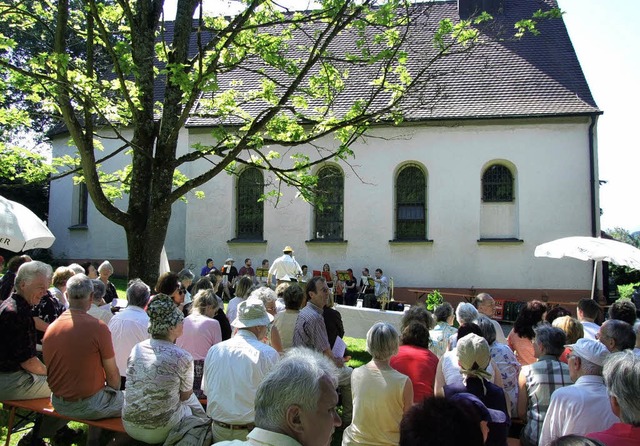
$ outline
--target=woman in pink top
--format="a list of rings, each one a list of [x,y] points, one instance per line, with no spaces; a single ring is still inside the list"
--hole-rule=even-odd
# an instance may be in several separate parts
[[[213,289],[205,289],[198,292],[193,300],[193,304],[190,315],[184,319],[183,334],[176,340],[176,344],[191,354],[194,361],[194,392],[198,398],[202,398],[202,391],[200,388],[202,377],[204,361],[210,347],[222,341],[222,336],[219,322],[212,318],[218,310],[218,300]]]
[[[532,340],[535,338],[534,327],[544,320],[547,309],[546,303],[536,300],[528,302],[526,306],[522,308],[507,339],[508,346],[512,349],[519,363],[524,366],[536,362]]]

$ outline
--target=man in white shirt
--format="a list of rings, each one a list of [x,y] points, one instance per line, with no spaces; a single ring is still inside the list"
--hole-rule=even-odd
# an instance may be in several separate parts
[[[248,434],[254,428],[255,408],[255,397],[258,386],[280,358],[277,351],[262,341],[267,333],[267,327],[273,319],[260,299],[250,297],[238,305],[236,319],[230,324],[238,330],[237,334],[230,339],[212,346],[205,359],[202,382],[204,393],[208,396],[207,413],[212,420],[212,430],[215,441],[230,440],[245,440]]]
[[[144,309],[146,307],[150,297],[150,288],[143,282],[139,279],[134,279],[129,282],[126,293],[128,303],[127,307],[115,314],[108,324],[111,332],[112,340],[115,353],[116,364],[121,374],[121,389],[125,389],[126,379],[127,361],[132,349],[136,344],[149,338],[148,325],[149,327],[149,318]]]
[[[294,251],[290,246],[286,246],[283,250],[283,255],[275,259],[269,270],[268,274],[267,283],[271,285],[274,275],[277,280],[277,285],[284,281],[287,282],[297,282],[297,278],[303,274],[300,266],[293,256]]]
[[[508,344],[502,328],[498,321],[494,320],[493,318],[495,314],[495,301],[491,295],[487,293],[481,293],[476,296],[473,302],[474,306],[475,306],[479,313],[486,315],[494,326],[496,331],[496,338],[495,342],[503,344]]]
[[[337,370],[334,364],[321,354],[305,348],[294,348],[288,352],[284,359],[271,370],[258,387],[255,402],[255,428],[248,434],[247,441],[225,441],[216,444],[227,446],[256,445],[267,446],[309,446],[330,444],[334,431],[341,423],[335,409],[338,402],[338,396],[335,389],[337,385]]]
[[[595,321],[598,317],[600,313],[600,308],[596,301],[592,299],[584,298],[578,302],[577,312],[578,320],[582,323],[584,331],[584,339],[591,339],[595,340],[600,327]]]
[[[94,288],[93,299],[91,306],[87,313],[97,319],[101,320],[108,325],[113,316],[111,310],[111,306],[106,304],[103,299],[106,292],[106,287],[102,281],[98,279],[92,279],[92,283]]]
[[[571,379],[575,381],[573,385],[558,389],[552,394],[549,407],[542,428],[539,445],[545,446],[555,439],[568,434],[583,435],[591,432],[605,430],[621,420],[611,410],[609,402],[609,395],[602,374],[604,363],[610,353],[604,345],[598,341],[581,338],[570,347],[572,351],[568,356],[568,362]]]

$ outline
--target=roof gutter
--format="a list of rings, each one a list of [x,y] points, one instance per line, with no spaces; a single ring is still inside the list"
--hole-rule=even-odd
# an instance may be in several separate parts
[[[596,174],[595,143],[594,131],[598,115],[594,113],[591,116],[591,122],[589,126],[588,133],[589,152],[590,162],[591,206],[591,231],[593,237],[598,237],[598,232],[597,217],[601,211],[597,206],[597,194],[599,190],[599,181]]]

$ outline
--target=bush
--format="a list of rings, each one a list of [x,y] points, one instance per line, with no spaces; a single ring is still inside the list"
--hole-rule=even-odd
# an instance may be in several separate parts
[[[618,285],[617,287],[619,296],[620,296],[618,300],[630,300],[635,288],[640,286],[640,282],[636,283],[631,283],[623,285]]]

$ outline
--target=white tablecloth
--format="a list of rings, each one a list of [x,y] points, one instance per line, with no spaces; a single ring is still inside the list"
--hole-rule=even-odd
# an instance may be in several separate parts
[[[336,305],[335,309],[341,313],[346,337],[359,338],[366,338],[366,335],[371,326],[377,322],[388,322],[395,326],[398,331],[400,331],[401,320],[404,312],[390,311],[381,311],[376,309],[364,308],[340,305]]]

